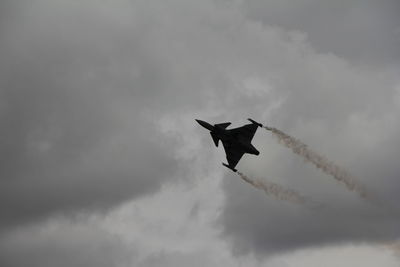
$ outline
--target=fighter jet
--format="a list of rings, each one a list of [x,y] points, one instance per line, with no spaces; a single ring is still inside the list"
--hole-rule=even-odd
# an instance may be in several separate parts
[[[217,148],[220,139],[225,150],[227,160],[229,164],[222,163],[222,165],[230,169],[235,172],[237,171],[235,168],[242,156],[246,153],[255,155],[259,155],[259,151],[250,143],[258,127],[262,127],[262,124],[258,123],[251,119],[247,119],[252,123],[237,128],[231,129],[226,129],[231,123],[229,122],[217,124],[212,125],[204,121],[196,119],[196,120],[200,125],[209,130],[213,140]]]

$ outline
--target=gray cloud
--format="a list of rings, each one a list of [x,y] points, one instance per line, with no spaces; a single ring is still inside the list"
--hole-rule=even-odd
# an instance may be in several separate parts
[[[166,266],[170,267],[177,266],[216,266],[218,262],[213,262],[213,260],[206,258],[200,253],[185,253],[181,252],[169,253],[161,252],[154,255],[151,255],[137,266],[149,267]]]
[[[13,22],[3,29],[5,44],[2,49],[1,108],[0,123],[2,127],[1,140],[1,226],[8,226],[28,222],[55,212],[67,212],[88,208],[107,208],[127,199],[157,190],[161,183],[170,177],[176,164],[173,155],[167,151],[168,145],[162,145],[159,139],[163,137],[158,133],[153,116],[144,115],[143,109],[147,106],[156,106],[157,98],[151,99],[144,93],[137,97],[137,89],[147,92],[148,78],[140,76],[137,81],[131,75],[135,64],[141,67],[135,56],[127,60],[124,55],[132,49],[132,54],[142,53],[135,48],[135,41],[130,41],[130,30],[101,16],[100,10],[95,9],[91,15],[89,7],[59,2],[35,1],[30,8],[27,4],[16,7]],[[157,81],[162,71],[153,70],[153,79]]]
[[[345,94],[355,105],[342,106],[339,99],[335,102],[336,97],[342,98],[333,91],[313,91],[311,99],[297,98],[298,94],[294,91],[278,111],[282,125],[292,125],[289,131],[292,135],[303,138],[313,148],[320,148],[330,158],[344,166],[364,183],[380,202],[377,206],[367,203],[348,193],[342,185],[333,182],[330,177],[308,165],[299,157],[293,155],[289,149],[278,147],[273,137],[264,132],[257,133],[262,137],[260,152],[268,155],[253,160],[252,167],[245,161],[242,165],[246,173],[257,177],[274,178],[280,183],[284,183],[302,193],[327,204],[326,209],[315,211],[287,206],[243,186],[234,175],[227,174],[224,180],[224,186],[226,194],[226,205],[220,219],[224,227],[224,235],[233,243],[234,251],[238,255],[253,253],[261,257],[269,255],[273,253],[295,249],[348,242],[383,242],[396,240],[399,236],[400,211],[398,207],[399,169],[397,162],[400,145],[397,138],[400,129],[396,119],[399,108],[399,94],[394,84],[386,86],[387,90],[376,92],[374,86],[363,86],[362,100],[377,93],[375,101],[371,100],[366,102],[374,105],[374,110],[357,103],[359,94]],[[319,108],[309,109],[314,105],[313,101],[319,101],[318,106],[329,108],[336,103],[343,109],[320,114]],[[380,102],[379,98],[384,94],[393,99]],[[332,103],[326,98],[326,94],[331,94]],[[365,75],[364,81],[370,79]],[[237,197],[243,194],[247,197]],[[304,116],[305,112],[311,115]]]
[[[27,265],[34,266],[127,266],[136,256],[136,248],[123,243],[119,238],[97,227],[83,223],[60,223],[55,222],[42,226],[29,227],[17,232],[11,232],[2,236],[2,242],[0,243],[1,253],[1,257],[0,261],[1,265],[10,267]]]
[[[280,106],[265,115],[265,123],[278,127],[295,136],[348,169],[373,191],[383,204],[378,207],[361,202],[320,172],[305,164],[285,148],[278,148],[271,136],[261,133],[259,144],[264,155],[257,159],[244,160],[242,164],[246,174],[258,177],[275,178],[277,181],[326,203],[330,208],[317,212],[292,207],[266,199],[263,194],[244,187],[234,175],[226,174],[224,185],[227,200],[220,221],[224,228],[224,235],[232,242],[235,254],[254,253],[261,257],[280,251],[347,242],[381,242],[387,240],[394,240],[399,237],[398,189],[400,185],[398,179],[399,169],[396,162],[399,157],[399,125],[396,119],[399,109],[398,69],[391,69],[398,49],[387,51],[390,56],[372,48],[367,44],[363,47],[364,38],[373,38],[366,34],[374,30],[364,28],[362,21],[368,17],[365,12],[381,17],[383,9],[376,10],[374,3],[360,7],[360,17],[349,15],[362,28],[359,36],[355,35],[350,40],[345,38],[345,31],[335,35],[328,28],[346,28],[343,21],[328,22],[331,15],[340,15],[343,10],[330,14],[330,5],[308,3],[284,5],[274,9],[274,4],[247,1],[242,4],[248,7],[248,15],[253,19],[264,19],[265,31],[259,34],[265,37],[270,30],[269,25],[276,25],[301,31],[271,39],[279,42],[281,51],[274,54],[274,47],[266,45],[265,52],[258,50],[259,55],[269,54],[268,63],[260,64],[259,69],[267,70],[268,79],[256,74],[254,80],[272,82],[273,95],[259,95],[257,100],[250,101],[253,105],[264,101],[266,109],[271,98],[282,99]],[[392,24],[386,32],[372,33],[382,35],[381,40],[385,45],[391,46],[398,41],[390,33],[398,25]],[[318,16],[329,19],[317,19],[316,27],[323,27],[315,30],[307,24],[314,7]],[[232,105],[236,112],[252,105],[239,98]],[[358,51],[365,49],[372,54],[356,53],[349,57],[353,47],[350,42],[356,42]],[[280,19],[275,20],[267,15],[275,12]],[[399,22],[388,14],[390,20],[381,23]],[[345,43],[329,42],[334,37]],[[374,63],[384,64],[378,71]],[[294,12],[285,17],[284,12]],[[319,39],[330,44],[325,46]],[[319,51],[329,52],[322,55]],[[326,39],[326,33],[332,35]]]
[[[297,1],[268,1],[251,0],[241,2],[249,18],[259,21],[268,25],[276,25],[291,30],[298,30],[307,34],[312,45],[319,51],[325,53],[332,53],[345,58],[372,65],[398,64],[400,56],[398,47],[400,43],[400,22],[397,15],[400,10],[399,2],[395,0],[376,1],[372,0],[364,1],[355,0],[351,1],[315,1],[311,0]]]
[[[273,180],[326,203],[329,208],[319,212],[274,201],[227,173],[222,185],[226,198],[218,223],[223,237],[232,245],[235,256],[254,252],[260,257],[276,252],[343,242],[379,242],[399,238],[399,213],[394,208],[398,202],[399,125],[397,120],[400,104],[396,41],[397,20],[394,15],[382,18],[387,7],[377,10],[375,4],[363,4],[360,9],[347,6],[361,5],[355,0],[343,6],[310,2],[276,4],[252,1],[116,1],[107,4],[89,0],[78,3],[45,0],[25,1],[7,1],[8,16],[2,17],[1,38],[5,42],[1,49],[0,122],[2,126],[0,160],[0,199],[1,225],[3,230],[29,223],[60,213],[104,211],[126,200],[156,192],[164,182],[175,182],[171,177],[183,173],[182,182],[200,168],[192,162],[210,162],[210,157],[192,149],[187,136],[198,137],[189,130],[195,127],[194,118],[201,118],[215,122],[227,120],[242,124],[244,118],[251,117],[288,132],[352,172],[383,200],[385,209],[368,205],[276,143],[266,132],[258,131],[255,142],[263,154],[258,157],[245,157],[239,166],[247,174],[262,178],[266,175]],[[19,250],[43,259],[54,242],[37,235],[21,235],[19,241],[3,247],[10,250],[9,263]],[[160,261],[184,265],[199,254],[160,252],[142,263],[157,265]],[[89,229],[76,246],[83,248],[93,237]],[[105,240],[93,239],[94,243],[107,243],[118,250],[121,245],[105,236]],[[23,244],[30,240],[39,240],[42,245],[37,249]],[[56,241],[68,247],[72,246],[61,232]],[[371,39],[381,39],[383,50],[376,49]],[[163,120],[170,124],[167,133],[159,130]],[[191,156],[177,161],[176,155],[183,151]],[[347,24],[354,27],[348,32],[342,30]],[[210,145],[209,140],[203,137],[204,146]],[[312,20],[308,13],[317,14]]]

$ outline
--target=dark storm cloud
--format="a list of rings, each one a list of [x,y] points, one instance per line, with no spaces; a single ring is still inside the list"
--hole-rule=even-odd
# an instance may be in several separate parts
[[[374,31],[387,49],[387,55],[370,47],[368,31],[360,20],[360,37],[343,35],[340,29],[347,26],[332,18],[347,11],[335,4],[312,4],[319,15],[312,23],[307,20],[309,3],[288,3],[274,8],[268,5],[268,14],[295,12],[293,16],[272,16],[272,22],[256,11],[264,9],[257,2],[243,1],[238,4],[230,1],[114,1],[110,3],[95,1],[20,1],[8,2],[9,15],[2,18],[0,55],[1,59],[0,123],[2,127],[0,143],[0,211],[3,230],[58,213],[103,210],[126,200],[154,192],[180,168],[196,168],[189,159],[178,165],[174,155],[180,150],[192,154],[192,158],[212,158],[184,147],[185,128],[195,127],[194,116],[212,118],[214,122],[229,120],[238,123],[248,116],[278,128],[300,139],[356,175],[383,198],[383,202],[395,207],[398,201],[399,124],[397,118],[400,100],[396,70],[386,68],[397,54],[391,47],[395,40],[385,32]],[[274,201],[228,174],[223,184],[226,199],[219,222],[225,239],[229,239],[237,254],[255,252],[261,256],[273,252],[342,242],[385,241],[399,238],[399,216],[390,208],[371,207],[355,198],[321,173],[306,165],[288,150],[275,144],[271,136],[260,132],[256,135],[262,155],[250,164],[245,157],[240,167],[260,178],[280,177],[275,181],[326,203],[331,208],[318,212]],[[37,263],[49,256],[46,252],[54,244],[71,246],[65,233],[50,232],[49,236],[54,242],[35,234],[25,236],[24,227],[18,235],[19,227],[2,245],[10,263],[18,262],[19,249],[38,258]],[[155,265],[167,258],[169,264],[187,264],[190,256],[166,252],[157,254],[142,263]],[[167,118],[176,126],[167,137],[159,131],[158,120]],[[92,236],[76,236],[79,248],[88,247]],[[366,19],[365,10],[380,17],[381,13],[368,4],[361,8],[361,18]],[[388,26],[391,33],[397,25],[391,15],[378,28]],[[38,249],[24,244],[28,240],[41,241]],[[329,36],[328,26],[334,28],[339,39],[331,41],[336,35]],[[101,240],[93,239],[93,243],[109,243],[109,237]],[[119,242],[110,241],[112,247],[120,248]],[[381,68],[374,65],[375,57],[380,63]],[[357,44],[358,51],[346,41]],[[363,47],[372,53],[365,56]],[[67,233],[74,230],[59,228]]]
[[[227,195],[227,205],[221,218],[224,226],[224,234],[232,243],[234,253],[238,255],[253,253],[261,257],[265,257],[277,252],[290,251],[306,247],[315,247],[323,245],[341,244],[346,242],[359,243],[369,242],[376,243],[396,240],[400,236],[399,225],[400,218],[398,209],[384,207],[365,206],[348,201],[344,203],[337,201],[325,202],[327,207],[316,211],[291,207],[273,200],[255,192],[251,192],[233,177],[227,177],[224,184]],[[340,190],[337,185],[327,183],[327,187],[341,195]],[[291,178],[295,179],[302,178],[293,171]],[[321,193],[316,189],[314,194],[308,193],[312,198]],[[246,194],[246,198],[237,196]],[[320,186],[320,191],[327,190]],[[398,188],[399,184],[392,184]],[[326,177],[318,177],[322,180]]]
[[[158,82],[164,71],[155,63],[148,63],[144,72],[152,72],[151,79],[142,74],[140,61],[150,61],[141,51],[140,45],[130,37],[134,30],[108,18],[99,8],[90,9],[86,2],[81,6],[60,2],[34,1],[30,3],[17,2],[10,11],[14,12],[2,30],[0,111],[1,137],[0,166],[1,226],[14,226],[34,220],[56,212],[66,212],[88,208],[104,209],[119,203],[124,200],[155,191],[171,174],[176,163],[167,146],[155,126],[155,118],[150,115],[144,116],[143,109],[158,105],[151,95],[155,96],[158,92],[146,93],[148,88],[154,85],[154,90],[159,90]]]
[[[15,232],[12,231],[2,237],[3,242],[0,244],[1,252],[0,264],[3,266],[12,267],[29,265],[35,267],[44,266],[75,266],[79,267],[88,266],[125,266],[135,257],[134,248],[126,245],[117,237],[97,227],[83,223],[78,224],[74,223],[54,223],[39,227],[28,227],[21,231]]]

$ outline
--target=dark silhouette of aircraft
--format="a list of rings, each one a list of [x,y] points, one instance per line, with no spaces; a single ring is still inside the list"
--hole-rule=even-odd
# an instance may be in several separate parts
[[[229,122],[212,125],[204,121],[195,119],[200,125],[209,130],[215,144],[217,147],[220,139],[224,147],[228,164],[222,163],[222,165],[230,169],[235,172],[237,171],[235,167],[241,158],[245,153],[256,155],[259,155],[259,151],[251,144],[251,142],[258,127],[262,127],[262,124],[258,123],[251,119],[247,119],[253,123],[244,125],[244,126],[232,129],[226,129],[231,123]]]

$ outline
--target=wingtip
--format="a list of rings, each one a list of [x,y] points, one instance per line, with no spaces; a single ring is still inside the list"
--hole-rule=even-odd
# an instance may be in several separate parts
[[[238,170],[230,166],[229,165],[222,162],[222,165],[231,170],[234,172],[238,172],[236,171]]]
[[[264,127],[263,126],[262,124],[257,122],[250,118],[247,119],[254,124],[255,124],[260,127]]]

